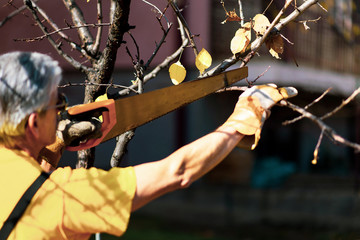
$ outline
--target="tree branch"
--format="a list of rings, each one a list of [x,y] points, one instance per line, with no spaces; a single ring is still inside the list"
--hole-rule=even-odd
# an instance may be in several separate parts
[[[28,9],[29,9],[33,16],[36,22],[42,31],[47,37],[48,40],[58,53],[61,56],[78,70],[82,72],[87,73],[91,71],[92,70],[88,68],[83,65],[68,55],[61,49],[61,45],[57,44],[56,43],[52,38],[53,37],[49,36],[45,26],[43,24],[39,18],[37,14],[36,9],[34,6],[34,3],[30,0],[24,0],[24,3]]]
[[[101,0],[97,0],[97,16],[98,24],[100,27],[98,28],[94,44],[93,43],[92,52],[95,54],[97,54],[99,51],[101,40],[102,33],[103,31],[103,27],[100,26],[103,26],[103,19],[102,6],[102,2]]]
[[[191,45],[192,49],[193,48],[195,56],[199,55],[198,54],[198,50],[195,43],[193,36],[191,33],[190,29],[184,17],[181,13],[179,8],[178,8],[177,4],[175,4],[173,0],[169,0],[170,5],[173,9],[178,18],[181,22],[184,28]]]
[[[113,20],[110,27],[109,34],[107,41],[106,46],[97,64],[98,74],[95,76],[89,76],[89,80],[99,83],[109,83],[115,66],[117,52],[123,41],[124,32],[125,33],[133,27],[129,26],[128,22],[130,7],[130,0],[114,1],[115,5]],[[85,103],[93,101],[96,97],[104,93],[104,89],[96,87],[94,88],[89,88],[86,90],[89,94],[87,93],[84,101]]]
[[[245,58],[252,58],[256,51],[261,45],[272,30],[272,28],[269,28],[262,37],[259,38],[252,42],[250,46],[244,53],[231,56],[231,57],[226,59],[221,63],[215,67],[204,74],[203,77],[211,76],[212,75],[223,72],[225,70],[240,60],[244,59]],[[318,0],[306,0],[301,6],[296,9],[287,17],[278,21],[278,22],[275,26],[271,25],[271,26],[276,28],[278,30],[276,31],[281,31],[282,28],[290,22],[294,20],[306,10],[312,6],[316,4],[317,4]],[[277,21],[273,21],[274,24]]]
[[[327,125],[319,118],[304,109],[289,102],[284,100],[283,99],[280,103],[281,106],[285,106],[299,113],[304,117],[309,119],[318,125],[318,126],[330,140],[334,142],[334,144],[347,146],[348,147],[353,148],[356,152],[360,152],[360,145],[349,141],[338,134],[332,128]]]
[[[83,13],[79,7],[74,0],[63,0],[63,2],[66,7],[70,13],[72,17],[73,23],[76,26],[85,26],[86,22],[84,18]],[[81,40],[84,47],[88,52],[93,54],[92,49],[94,42],[93,36],[87,27],[79,27],[81,28],[77,28],[79,36]]]
[[[26,5],[24,5],[20,7],[16,10],[12,12],[7,16],[0,22],[0,27],[4,26],[6,23],[18,14],[25,10],[27,8]],[[33,3],[35,3],[39,1],[40,0],[33,0]]]

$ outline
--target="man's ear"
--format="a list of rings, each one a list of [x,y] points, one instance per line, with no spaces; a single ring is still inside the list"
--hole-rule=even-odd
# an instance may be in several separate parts
[[[30,134],[34,137],[38,138],[40,133],[39,132],[38,115],[38,113],[31,113],[29,116],[27,126],[25,131]]]

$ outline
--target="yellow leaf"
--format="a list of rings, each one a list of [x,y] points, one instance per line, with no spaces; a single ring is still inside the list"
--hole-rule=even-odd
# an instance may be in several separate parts
[[[108,98],[106,93],[96,98],[95,102],[99,102],[105,100],[109,99]]]
[[[179,84],[185,79],[186,75],[186,70],[182,64],[181,65],[180,61],[176,61],[178,62],[172,64],[169,69],[169,73],[171,80],[174,85],[178,85]]]
[[[236,32],[235,35],[231,41],[231,45],[230,46],[231,51],[235,56],[235,54],[243,52],[249,44],[251,40],[251,27],[250,29],[251,24],[250,23],[246,23],[243,27],[239,28]]]
[[[195,62],[196,66],[200,72],[200,74],[203,74],[204,71],[211,66],[212,62],[212,58],[208,51],[203,48],[199,53],[196,58],[196,60]]]
[[[262,14],[257,14],[253,19],[253,28],[257,35],[263,35],[267,29],[270,25],[270,22],[266,16]]]
[[[100,95],[100,96],[96,98],[95,102],[100,102],[101,101],[108,100],[107,93],[104,93],[106,94]],[[102,123],[103,121],[103,120],[102,116],[99,116],[99,119]]]

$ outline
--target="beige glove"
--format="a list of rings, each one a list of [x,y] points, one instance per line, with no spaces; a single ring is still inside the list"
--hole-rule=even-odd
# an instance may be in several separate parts
[[[239,133],[246,135],[237,146],[239,147],[253,150],[257,145],[260,138],[261,129],[266,119],[270,113],[269,109],[280,100],[289,98],[297,95],[297,90],[292,87],[277,88],[277,86],[273,84],[265,85],[254,86],[248,89],[241,94],[236,105],[233,113],[223,125],[234,127]]]
[[[57,137],[63,141],[64,146],[68,146],[75,142],[77,143],[93,138],[98,138],[102,136],[101,127],[101,121],[97,118],[93,117],[88,120],[84,120],[80,121],[67,119],[66,112],[61,115],[61,119],[58,124],[57,132],[56,133]]]
[[[39,163],[43,160],[51,164],[51,166],[55,168],[59,161],[63,151],[65,147],[75,142],[78,143],[85,140],[93,138],[98,138],[102,136],[101,128],[101,124],[100,120],[94,117],[88,120],[83,120],[81,121],[68,119],[66,112],[61,113],[56,134],[56,141],[52,144],[42,149],[39,155]]]

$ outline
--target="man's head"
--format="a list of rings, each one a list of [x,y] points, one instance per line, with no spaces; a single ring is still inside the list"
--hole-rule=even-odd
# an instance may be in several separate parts
[[[56,61],[46,55],[38,53],[22,52],[12,52],[0,56],[0,144],[8,146],[14,146],[13,139],[25,134],[25,130],[30,115],[35,112],[41,114],[42,110],[47,109],[51,102],[56,102],[57,87],[61,79],[61,69]]]

